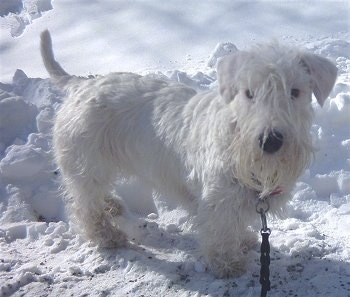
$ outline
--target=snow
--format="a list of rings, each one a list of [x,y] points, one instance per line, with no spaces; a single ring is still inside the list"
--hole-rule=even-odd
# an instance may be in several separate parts
[[[141,184],[126,182],[118,184],[118,193],[127,199],[131,210],[148,222],[143,226],[148,234],[139,245],[119,250],[99,249],[80,238],[68,220],[60,190],[60,176],[52,157],[51,144],[51,129],[56,111],[63,99],[63,93],[50,83],[40,59],[38,48],[39,34],[43,29],[50,28],[57,58],[69,72],[78,75],[103,74],[112,71],[133,71],[158,77],[166,77],[186,84],[200,91],[216,87],[215,65],[218,58],[227,52],[246,47],[253,43],[276,38],[330,58],[339,67],[339,76],[335,87],[322,109],[314,102],[315,120],[311,131],[318,150],[313,163],[296,185],[285,219],[268,218],[268,224],[271,229],[271,289],[269,296],[333,296],[337,297],[350,296],[350,56],[349,23],[350,5],[348,1],[290,1],[286,2],[192,1],[97,1],[4,0],[0,2],[0,250],[0,296],[196,296],[259,296],[259,246],[250,252],[247,272],[239,278],[217,279],[208,270],[197,250],[196,235],[190,230],[191,220],[183,209],[165,203],[166,197],[157,197],[152,201],[152,191]]]

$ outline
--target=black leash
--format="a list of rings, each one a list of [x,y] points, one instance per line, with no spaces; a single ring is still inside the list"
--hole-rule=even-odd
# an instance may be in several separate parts
[[[261,265],[260,274],[261,294],[260,297],[267,297],[267,292],[271,290],[269,277],[270,275],[269,267],[270,263],[270,250],[269,237],[272,231],[267,227],[266,214],[269,209],[269,205],[267,201],[259,199],[256,209],[259,214],[260,214],[262,223],[262,227],[261,231],[262,241],[260,251],[261,252],[260,261]]]

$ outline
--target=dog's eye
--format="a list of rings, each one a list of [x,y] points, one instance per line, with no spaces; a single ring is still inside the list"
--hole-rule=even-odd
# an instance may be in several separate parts
[[[246,97],[250,99],[251,99],[255,96],[253,94],[250,90],[246,90],[245,93]]]
[[[300,90],[298,89],[293,88],[292,90],[291,88],[291,95],[292,99],[298,98],[300,94]]]

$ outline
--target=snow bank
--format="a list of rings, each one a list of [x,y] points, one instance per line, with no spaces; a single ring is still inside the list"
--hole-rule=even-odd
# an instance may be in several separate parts
[[[55,165],[52,159],[51,150],[51,133],[52,121],[56,106],[62,97],[61,93],[46,80],[29,78],[19,69],[14,76],[12,84],[0,84],[0,181],[1,205],[4,211],[0,217],[1,222],[15,222],[19,220],[35,221],[39,220],[54,221],[65,218],[64,207],[55,179],[57,174]]]
[[[9,29],[12,37],[17,37],[21,35],[24,31],[27,25],[31,24],[34,20],[42,16],[42,13],[52,9],[51,0],[2,0],[0,3],[0,18],[0,25],[4,26]]]

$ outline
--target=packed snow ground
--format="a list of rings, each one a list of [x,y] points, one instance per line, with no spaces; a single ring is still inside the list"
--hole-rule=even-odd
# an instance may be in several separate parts
[[[72,32],[80,33],[86,43],[87,57],[104,43],[88,44],[88,37],[103,38],[103,29],[97,24],[104,24],[103,7],[80,1],[66,1],[52,2],[35,0],[11,1],[0,2],[1,41],[0,46],[1,77],[0,90],[0,296],[182,296],[259,296],[259,246],[250,252],[250,261],[247,273],[238,278],[217,279],[208,271],[197,252],[196,236],[190,229],[190,219],[185,211],[173,205],[165,204],[166,197],[158,197],[152,202],[152,191],[141,185],[124,183],[119,185],[119,191],[127,200],[134,213],[147,220],[148,235],[140,245],[120,250],[101,250],[82,240],[69,223],[60,194],[60,176],[52,157],[51,144],[51,129],[56,111],[64,98],[62,93],[46,79],[33,77],[46,77],[37,52],[38,37],[40,30],[53,27],[53,37],[63,55],[62,63],[71,73],[82,74],[123,70],[128,69],[128,58],[136,56],[128,46],[115,55],[124,54],[123,69],[114,66],[113,53],[108,50],[107,65],[103,66],[103,59],[99,57],[87,64],[85,56],[81,56],[76,43],[70,49],[65,38],[72,40]],[[272,289],[269,296],[296,296],[300,297],[321,296],[350,297],[350,52],[349,33],[343,31],[342,16],[346,15],[346,6],[334,4],[328,18],[335,15],[340,18],[332,26],[321,28],[326,36],[321,36],[315,28],[314,37],[297,35],[283,37],[287,41],[329,58],[338,65],[339,75],[335,88],[322,110],[315,102],[315,121],[312,132],[318,150],[313,164],[301,178],[295,189],[293,199],[290,203],[287,218],[278,220],[269,218],[268,223],[271,230],[271,277]],[[221,41],[230,38],[223,24],[212,26],[207,24],[210,15],[218,14],[219,8],[196,17],[196,30],[188,31],[189,39],[184,43],[195,43],[194,51],[187,54],[181,70],[165,71],[166,66],[174,69],[179,63],[164,65],[161,60],[168,58],[166,48],[154,47],[165,55],[154,64],[148,52],[130,64],[129,70],[134,70],[140,60],[139,72],[169,78],[186,84],[199,90],[216,87],[215,70],[207,66],[207,61],[213,62],[220,52],[220,48],[213,52],[215,33]],[[163,16],[162,21],[155,20],[153,26],[164,24],[163,33],[170,31],[166,12],[174,17],[173,11],[181,12],[181,5],[161,4],[156,1],[137,1],[124,18],[137,28],[135,17],[140,15],[138,4],[149,12],[157,6],[157,16]],[[299,17],[301,27],[314,12],[314,23],[328,10],[322,6],[306,10],[304,14],[287,14],[289,6],[275,6],[274,9],[291,17]],[[67,19],[71,20],[76,14],[99,8],[100,17],[88,26],[89,16],[75,22],[72,30],[62,25]],[[262,33],[251,20],[248,38],[253,38]],[[206,27],[211,41],[200,49]],[[165,37],[155,36],[149,44],[169,42]],[[112,1],[106,1],[105,11],[111,20]],[[257,13],[259,4],[238,11]],[[234,7],[228,2],[223,1],[222,11]],[[207,1],[202,1],[200,10],[210,6]],[[14,28],[13,18],[24,25]],[[287,30],[291,25],[287,21],[280,25]],[[111,38],[110,48],[117,46],[115,39]],[[248,40],[240,38],[235,44],[240,45]],[[189,15],[192,7],[190,3],[185,13]],[[180,44],[178,51],[187,47]],[[93,26],[97,31],[89,33]],[[108,32],[108,39],[114,33]],[[23,36],[13,40],[13,36]],[[147,62],[142,64],[143,56]]]

